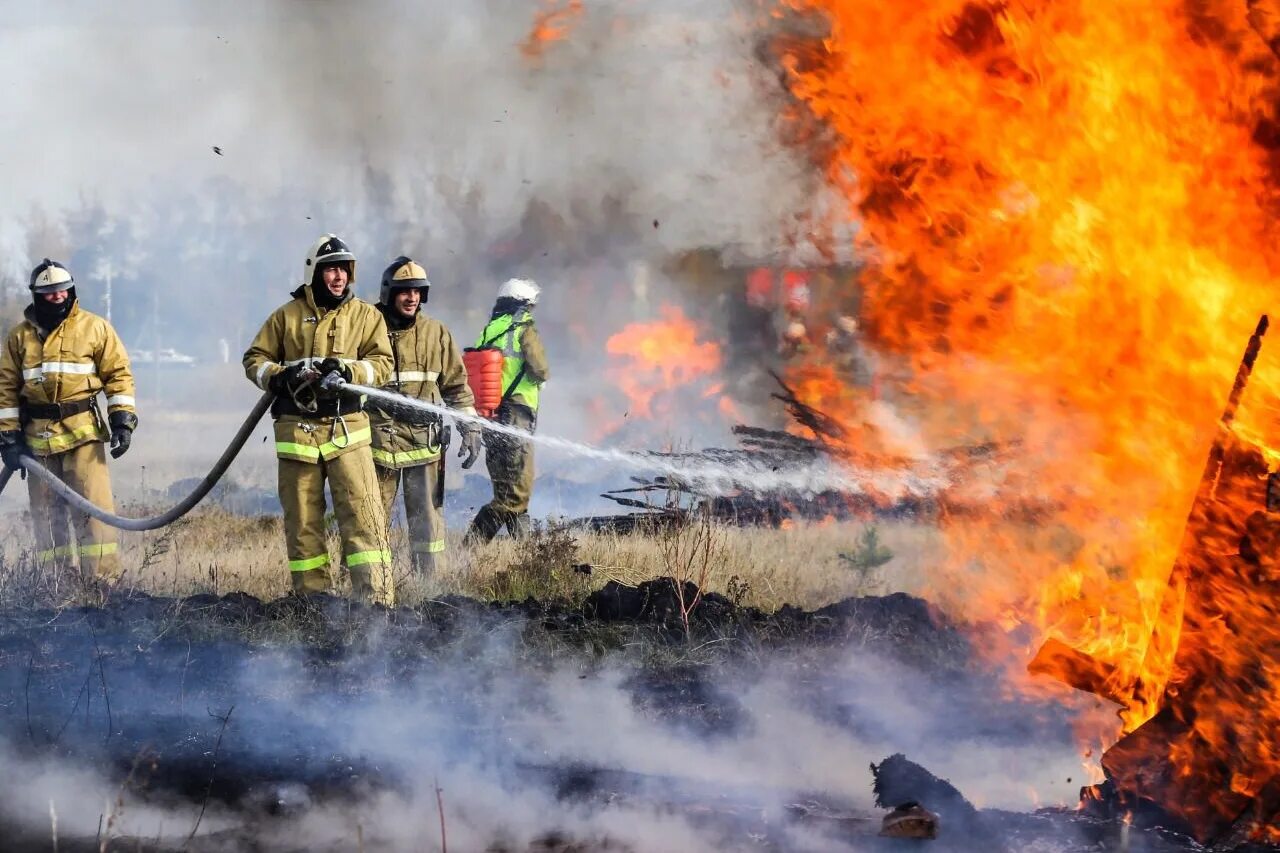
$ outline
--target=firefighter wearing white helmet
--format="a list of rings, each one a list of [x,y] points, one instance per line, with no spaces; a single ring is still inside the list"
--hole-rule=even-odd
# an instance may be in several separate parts
[[[127,353],[117,333],[106,320],[79,307],[73,276],[63,265],[46,258],[30,274],[33,303],[25,310],[24,321],[9,332],[0,359],[0,454],[8,468],[19,469],[22,455],[30,454],[70,487],[107,511],[114,509],[105,448],[109,441],[113,459],[128,451],[136,421],[134,382]],[[116,530],[67,505],[38,477],[27,478],[39,562],[62,572],[77,561],[82,579],[112,581],[119,577],[118,539]],[[105,393],[108,416],[104,420],[96,402],[99,392]]]
[[[332,372],[358,384],[381,385],[387,381],[393,361],[384,320],[375,307],[354,297],[356,258],[342,240],[330,233],[318,239],[305,260],[303,284],[291,293],[292,299],[269,316],[242,359],[247,377],[259,387],[277,395],[272,408],[280,501],[283,507],[287,558],[294,591],[301,594],[328,591],[332,580],[326,539],[325,486],[328,482],[340,535],[343,560],[357,598],[392,606],[395,599],[386,522],[373,461],[371,425],[361,397],[322,390],[318,380]]]
[[[386,390],[475,415],[474,400],[458,345],[445,325],[422,310],[428,299],[431,284],[423,267],[408,257],[399,256],[383,272],[378,307],[387,324],[394,364]],[[386,515],[392,516],[397,494],[402,485],[412,565],[419,573],[430,574],[442,567],[445,547],[445,525],[442,511],[444,492],[444,452],[448,447],[447,430],[439,416],[429,414],[417,420],[371,407],[370,414],[373,427],[373,454]],[[474,423],[460,423],[462,468],[471,468],[480,454],[480,429]]]
[[[490,320],[477,339],[476,348],[499,347],[503,355],[501,403],[493,415],[494,420],[532,433],[536,428],[541,386],[550,378],[547,357],[531,314],[540,294],[539,286],[531,280],[512,278],[500,287]],[[527,533],[528,510],[534,478],[533,448],[530,442],[487,430],[484,435],[486,462],[492,483],[493,499],[479,510],[466,536],[469,542],[489,542],[505,524],[511,535],[519,537]]]

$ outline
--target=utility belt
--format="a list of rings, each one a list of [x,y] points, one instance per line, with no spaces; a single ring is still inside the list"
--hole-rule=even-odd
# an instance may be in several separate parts
[[[359,398],[347,395],[339,395],[317,399],[314,411],[303,411],[291,397],[277,395],[272,404],[271,413],[273,418],[278,418],[283,415],[288,415],[306,418],[330,418],[357,413],[363,409],[363,403]]]
[[[79,414],[96,410],[95,397],[89,397],[80,400],[68,402],[43,404],[20,402],[20,419],[24,422],[38,419],[55,420],[63,420]]]

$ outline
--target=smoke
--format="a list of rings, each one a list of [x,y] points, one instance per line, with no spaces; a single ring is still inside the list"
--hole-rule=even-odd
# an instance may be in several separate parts
[[[453,849],[524,849],[548,835],[631,850],[726,849],[755,833],[785,850],[832,849],[820,826],[787,820],[787,805],[819,802],[835,812],[873,815],[868,765],[901,750],[951,781],[981,806],[1017,809],[1073,799],[1080,764],[1064,715],[1052,706],[992,700],[992,680],[980,673],[912,666],[865,647],[765,653],[760,659],[650,665],[616,658],[609,664],[538,648],[538,628],[522,622],[460,626],[441,649],[430,650],[402,629],[365,624],[354,643],[328,652],[316,647],[252,647],[233,642],[154,643],[138,666],[126,654],[147,630],[131,618],[129,634],[99,634],[111,686],[110,721],[101,697],[82,703],[56,749],[4,749],[7,772],[0,784],[0,822],[47,840],[51,802],[66,838],[93,836],[105,814],[119,836],[183,838],[195,823],[207,785],[241,787],[233,807],[211,800],[201,821],[202,850],[243,849],[246,838],[275,849],[350,849],[359,836],[368,850],[435,849],[438,785]],[[40,666],[29,691],[37,743],[44,743],[46,723],[64,721],[82,674],[61,664],[52,672]],[[6,667],[0,717],[9,742],[29,743],[23,724],[21,667]],[[129,785],[120,783],[134,743],[148,743],[149,755]],[[88,632],[68,622],[59,643],[66,652],[67,635]],[[165,793],[178,787],[190,792],[186,800]]]
[[[136,0],[103,6],[79,0],[54,7],[24,0],[10,5],[0,40],[0,74],[12,84],[0,110],[7,132],[0,140],[0,272],[23,282],[32,262],[47,254],[69,262],[84,306],[105,314],[107,280],[112,286],[111,318],[132,353],[174,347],[208,366],[188,373],[137,365],[141,429],[124,471],[135,482],[139,463],[157,471],[176,458],[174,477],[195,475],[193,449],[216,444],[224,432],[200,411],[250,405],[254,392],[235,362],[263,320],[300,280],[305,249],[325,230],[341,234],[359,256],[357,292],[374,301],[381,268],[401,252],[423,261],[433,282],[427,310],[444,321],[464,346],[482,329],[498,283],[512,274],[537,278],[545,290],[537,315],[553,369],[540,424],[545,431],[584,441],[629,413],[608,375],[604,341],[624,324],[656,316],[661,303],[681,303],[712,340],[729,336],[720,294],[696,291],[671,266],[691,252],[729,260],[812,260],[802,224],[836,204],[819,175],[775,134],[783,95],[775,74],[756,57],[762,28],[755,5],[741,0],[605,0],[588,4],[535,56],[523,50],[540,5],[504,0],[465,3],[375,0],[356,9],[339,2],[217,4]],[[694,399],[628,435],[639,444],[723,441],[726,423],[712,400]],[[195,414],[180,441],[153,427],[177,405]],[[560,459],[563,475],[583,476]]]
[[[730,0],[636,4],[619,0],[590,4],[563,41],[549,43],[539,60],[521,53],[536,7],[520,2],[414,3],[379,0],[354,11],[345,3],[325,1],[302,4],[241,4],[232,12],[197,3],[125,2],[106,9],[88,3],[62,4],[55,10],[29,3],[0,37],[6,78],[23,82],[1,108],[14,133],[2,143],[11,215],[21,216],[27,203],[58,209],[87,193],[125,214],[164,194],[200,191],[219,178],[233,183],[247,208],[283,189],[297,190],[308,208],[273,211],[281,220],[312,214],[317,221],[306,233],[330,224],[366,245],[377,240],[360,201],[376,199],[377,215],[400,221],[428,262],[515,231],[535,201],[566,221],[568,239],[613,224],[629,230],[644,246],[667,253],[706,245],[769,253],[781,247],[781,223],[810,204],[800,167],[772,139],[772,117],[745,21]]]
[[[55,215],[93,198],[115,219],[143,224],[134,261],[115,259],[139,271],[184,260],[170,255],[173,223],[156,216],[175,198],[197,203],[182,214],[206,228],[206,247],[219,230],[274,222],[273,235],[288,239],[257,261],[261,270],[297,269],[308,241],[324,228],[338,230],[369,259],[362,275],[371,282],[383,247],[395,244],[455,273],[441,284],[490,296],[493,281],[466,282],[465,274],[486,273],[481,255],[498,240],[519,239],[530,215],[545,217],[536,245],[513,250],[522,264],[563,271],[565,261],[595,258],[625,243],[636,259],[704,247],[736,249],[759,257],[782,250],[788,221],[809,209],[813,188],[802,166],[774,140],[773,87],[752,55],[751,31],[730,0],[636,4],[619,0],[590,4],[565,40],[549,43],[538,60],[521,53],[535,10],[527,3],[371,2],[355,13],[344,3],[321,1],[303,4],[240,4],[233,12],[195,3],[125,2],[108,9],[77,3],[51,9],[29,3],[0,37],[0,71],[19,84],[0,110],[12,133],[0,145],[6,186],[5,234],[16,234],[34,206]],[[19,244],[5,255],[20,273],[31,260]]]
[[[350,384],[346,392],[363,395],[402,411],[416,410],[443,416],[452,416],[456,421],[482,426],[489,431],[560,451],[565,454],[602,463],[615,470],[662,474],[693,485],[701,494],[724,495],[746,490],[762,493],[781,491],[811,495],[832,491],[861,495],[869,490],[892,499],[935,495],[951,483],[943,461],[921,455],[911,470],[882,471],[854,469],[850,466],[832,465],[828,458],[806,464],[783,467],[765,462],[722,462],[711,460],[691,461],[667,458],[650,453],[636,453],[598,447],[553,436],[531,433],[519,428],[489,421],[482,417],[452,412],[449,408],[367,386]],[[900,428],[900,421],[890,420],[881,415],[881,421]],[[891,410],[882,406],[878,409],[892,416]]]

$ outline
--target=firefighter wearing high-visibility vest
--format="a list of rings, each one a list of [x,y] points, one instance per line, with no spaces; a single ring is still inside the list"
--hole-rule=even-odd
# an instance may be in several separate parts
[[[328,481],[342,546],[342,560],[350,575],[353,593],[359,599],[390,605],[396,600],[386,522],[373,461],[371,425],[361,397],[322,389],[318,380],[334,371],[350,382],[378,387],[387,381],[393,361],[383,315],[372,305],[354,297],[355,257],[339,237],[329,234],[319,238],[306,259],[303,284],[291,293],[291,300],[271,314],[244,355],[243,365],[250,382],[277,395],[272,407],[280,500],[283,508],[287,558],[294,591],[303,594],[330,590],[332,580],[325,528],[325,485]]]
[[[34,268],[29,281],[34,303],[24,311],[24,321],[9,332],[0,359],[0,454],[8,468],[19,469],[22,455],[30,454],[78,493],[108,512],[115,510],[104,448],[109,441],[113,459],[128,451],[137,422],[134,381],[127,352],[116,332],[105,319],[79,307],[73,277],[64,266],[47,258]],[[63,572],[77,561],[82,578],[112,581],[120,577],[117,530],[69,506],[37,476],[27,478],[39,562]],[[104,421],[96,402],[99,392],[105,392],[108,415]]]
[[[412,564],[417,571],[428,575],[442,567],[445,547],[445,525],[443,515],[445,428],[439,415],[413,416],[411,411],[386,412],[374,405],[369,409],[373,428],[373,454],[386,515],[390,520],[398,491],[402,488]],[[459,348],[449,330],[439,321],[420,310],[428,301],[430,282],[424,267],[402,255],[383,271],[378,307],[387,324],[394,364],[385,390],[475,415],[474,400]],[[480,426],[460,421],[462,468],[471,468],[480,454]]]
[[[539,286],[531,280],[512,279],[501,285],[489,322],[477,339],[476,348],[498,347],[503,353],[503,396],[493,418],[498,423],[513,426],[531,433],[535,430],[542,386],[550,378],[547,357],[531,314],[540,294]],[[469,542],[489,542],[505,525],[512,536],[524,536],[528,527],[528,510],[534,479],[533,447],[529,441],[492,431],[485,431],[486,464],[492,481],[493,499],[479,510],[466,536]]]

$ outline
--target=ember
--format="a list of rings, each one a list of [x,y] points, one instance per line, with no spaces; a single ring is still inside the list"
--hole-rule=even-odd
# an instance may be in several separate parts
[[[548,3],[546,8],[537,13],[527,39],[521,45],[521,51],[528,59],[535,60],[541,58],[548,44],[565,39],[576,22],[583,12],[582,0],[569,0],[563,6],[553,3]]]

